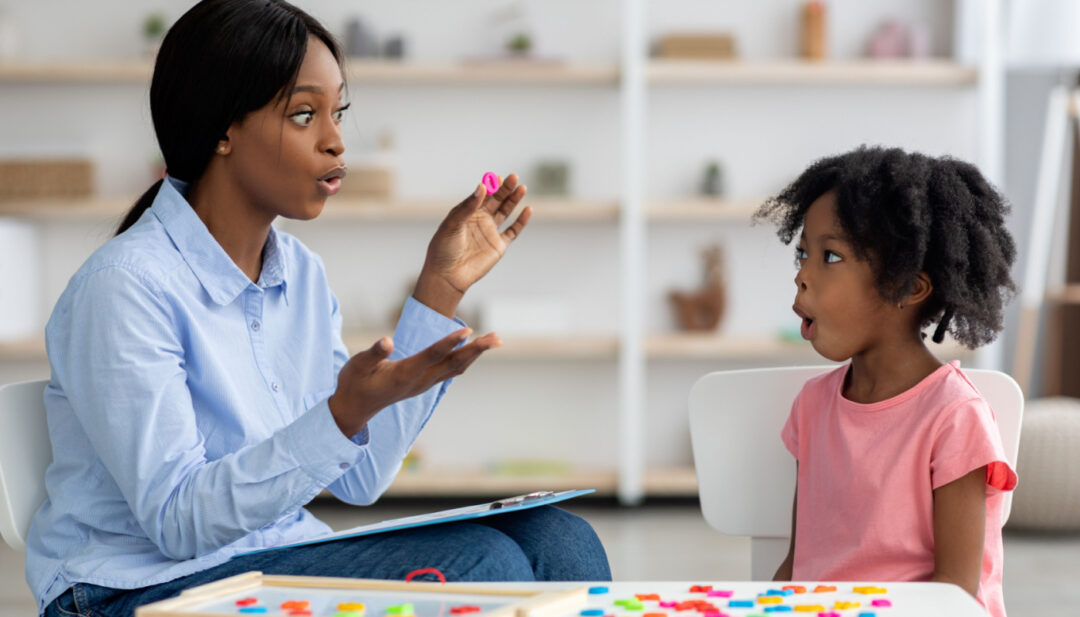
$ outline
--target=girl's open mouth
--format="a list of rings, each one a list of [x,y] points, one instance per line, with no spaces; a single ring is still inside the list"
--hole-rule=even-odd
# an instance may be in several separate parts
[[[816,334],[815,320],[811,317],[797,305],[793,305],[793,310],[798,316],[802,318],[802,322],[800,330],[801,336],[806,340],[812,340]]]

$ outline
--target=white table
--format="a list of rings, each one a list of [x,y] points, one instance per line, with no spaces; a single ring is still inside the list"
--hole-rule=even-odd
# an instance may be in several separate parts
[[[364,603],[363,617],[410,617],[398,610],[392,613],[387,609],[408,603],[416,617],[732,617],[834,614],[849,617],[872,614],[876,617],[985,617],[986,613],[975,599],[957,586],[939,583],[824,583],[836,590],[818,590],[820,583],[715,582],[515,583],[411,583],[316,577],[273,576],[252,572],[184,591],[179,597],[138,608],[137,617],[223,616],[249,614],[245,611],[264,608],[267,615],[289,615],[288,607],[303,603],[312,616],[333,617],[347,603]],[[803,586],[804,591],[793,590],[790,595],[768,595],[770,591],[781,591],[784,586]],[[472,606],[476,612],[460,613],[463,606]],[[887,601],[888,606],[874,606],[874,601]]]

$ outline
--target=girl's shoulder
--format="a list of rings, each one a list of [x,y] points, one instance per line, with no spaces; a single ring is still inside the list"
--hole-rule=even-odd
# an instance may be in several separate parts
[[[823,372],[808,379],[803,385],[800,392],[800,396],[814,396],[836,392],[842,383],[849,368],[849,364],[845,363],[839,366]]]
[[[986,404],[981,394],[961,368],[959,361],[952,361],[944,364],[916,387],[920,389],[920,394],[923,398],[938,402],[935,406],[947,408],[963,402],[980,403]]]

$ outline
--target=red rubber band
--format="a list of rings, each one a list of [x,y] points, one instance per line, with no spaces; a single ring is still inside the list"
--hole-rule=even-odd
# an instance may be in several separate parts
[[[424,574],[432,574],[436,575],[440,582],[444,584],[447,582],[445,577],[437,568],[429,567],[431,568],[426,568],[415,570],[407,574],[405,578],[405,582],[410,582],[416,576]]]

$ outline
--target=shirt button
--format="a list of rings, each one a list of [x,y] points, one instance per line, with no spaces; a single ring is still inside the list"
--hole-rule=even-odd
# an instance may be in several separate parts
[[[253,321],[255,322],[252,322],[251,326],[253,330],[259,330],[260,326],[259,322],[257,321]]]
[[[343,470],[348,469],[349,465],[349,463],[343,462],[338,466]]]
[[[279,391],[279,384],[275,382],[275,383],[272,384],[272,389],[275,391]]]

